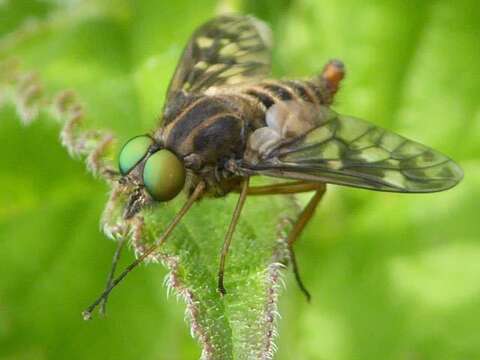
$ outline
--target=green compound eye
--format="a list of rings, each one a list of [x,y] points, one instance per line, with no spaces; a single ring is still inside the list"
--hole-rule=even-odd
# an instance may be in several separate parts
[[[173,199],[183,188],[185,181],[185,169],[183,164],[174,153],[166,149],[162,149],[151,155],[146,161],[143,173],[144,184],[149,194],[157,201],[167,201]]]
[[[129,173],[144,157],[146,155],[149,148],[153,143],[152,138],[146,135],[140,135],[142,136],[137,136],[127,141],[120,151],[119,160],[119,169],[122,175],[125,175]]]

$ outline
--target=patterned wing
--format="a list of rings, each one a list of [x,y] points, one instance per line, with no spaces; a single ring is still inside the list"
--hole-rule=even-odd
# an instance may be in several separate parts
[[[182,90],[189,92],[201,92],[212,86],[237,84],[255,77],[266,77],[270,72],[271,42],[271,35],[270,30],[266,24],[250,16],[221,16],[210,21],[201,26],[192,36],[186,47],[169,86],[167,100],[171,99],[174,94]]]
[[[316,119],[317,123],[302,135],[279,141],[263,148],[263,154],[253,163],[245,163],[241,166],[247,171],[270,176],[330,183],[382,191],[413,193],[435,192],[448,189],[456,185],[463,177],[462,169],[453,161],[446,156],[428,147],[359,119],[340,115],[326,108],[317,109],[322,116]]]

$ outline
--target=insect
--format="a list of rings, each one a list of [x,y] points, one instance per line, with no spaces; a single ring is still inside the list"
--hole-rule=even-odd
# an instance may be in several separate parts
[[[462,178],[462,169],[446,156],[430,148],[360,119],[335,113],[331,106],[345,72],[343,64],[337,60],[329,61],[320,75],[303,80],[269,80],[270,68],[271,38],[268,26],[253,17],[233,15],[215,18],[197,29],[186,46],[169,87],[160,125],[149,134],[134,137],[125,144],[119,154],[119,181],[128,191],[128,199],[123,214],[125,220],[133,219],[144,207],[173,199],[183,190],[189,197],[159,239],[149,248],[116,279],[110,282],[103,294],[87,311],[91,312],[131,270],[161,246],[196,201],[204,197],[221,197],[233,192],[240,193],[220,254],[217,286],[220,293],[225,295],[224,278],[227,255],[246,197],[313,192],[313,196],[299,216],[288,236],[288,242],[293,270],[301,290],[310,297],[301,281],[292,246],[312,216],[329,183],[373,190],[404,193],[426,193],[446,190],[456,185]],[[249,178],[258,175],[287,179],[283,182],[254,187],[249,185]]]

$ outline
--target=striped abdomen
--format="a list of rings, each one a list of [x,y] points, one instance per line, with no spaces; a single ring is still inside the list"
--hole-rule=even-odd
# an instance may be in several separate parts
[[[327,86],[327,83],[319,79],[309,81],[297,80],[284,80],[280,81],[270,80],[265,81],[246,87],[241,90],[242,95],[258,101],[265,110],[275,103],[280,101],[297,100],[305,101],[322,105],[330,105],[333,98],[333,94]]]

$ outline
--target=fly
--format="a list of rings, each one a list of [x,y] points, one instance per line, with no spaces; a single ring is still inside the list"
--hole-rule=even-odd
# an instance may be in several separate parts
[[[270,31],[266,24],[250,16],[221,16],[206,23],[194,32],[183,53],[169,87],[160,125],[149,134],[134,137],[125,144],[119,154],[119,183],[128,191],[129,197],[123,213],[124,221],[134,219],[145,207],[173,199],[182,191],[187,193],[188,199],[159,239],[112,281],[115,264],[108,285],[98,300],[84,313],[87,318],[98,304],[105,302],[110,291],[134,268],[161,246],[196,201],[205,197],[221,197],[233,192],[240,194],[221,248],[218,275],[218,292],[225,295],[224,278],[226,258],[246,197],[313,192],[312,198],[300,214],[287,239],[294,274],[302,292],[311,298],[300,278],[293,245],[312,216],[329,183],[380,191],[404,193],[426,193],[446,190],[456,185],[463,177],[461,168],[446,156],[430,148],[360,119],[335,113],[331,106],[345,72],[343,63],[335,59],[327,63],[320,75],[304,80],[269,80],[272,41]],[[258,175],[286,179],[287,181],[264,186],[249,186],[249,178]]]

